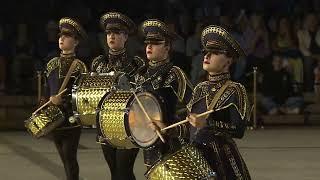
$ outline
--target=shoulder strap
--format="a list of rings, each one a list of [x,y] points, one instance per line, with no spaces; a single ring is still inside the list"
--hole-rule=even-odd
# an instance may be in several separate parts
[[[231,82],[229,79],[218,91],[216,95],[215,95],[208,108],[207,111],[209,111],[213,109],[217,103],[219,99],[225,91],[227,87],[231,84]],[[205,120],[206,119],[208,118],[210,114],[209,114],[205,116]]]
[[[61,86],[58,92],[59,93],[64,90],[70,79],[72,73],[75,69],[78,62],[78,60],[74,60],[71,65],[67,73]]]

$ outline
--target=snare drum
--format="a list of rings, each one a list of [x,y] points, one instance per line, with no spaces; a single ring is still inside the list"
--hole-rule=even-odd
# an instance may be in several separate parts
[[[98,126],[101,133],[102,139],[98,138],[100,143],[108,143],[113,146],[119,148],[127,149],[140,147],[142,148],[146,148],[154,144],[158,139],[157,135],[148,125],[148,120],[142,111],[139,105],[135,99],[133,94],[129,91],[114,91],[116,92],[111,92],[104,97],[99,104],[100,109],[97,118],[98,122],[97,126]],[[150,93],[146,92],[142,92],[137,94],[146,111],[151,118],[156,121],[163,121],[162,109],[160,105],[159,100],[155,96]]]
[[[185,145],[179,150],[167,156],[162,160],[158,162],[154,165],[147,171],[145,175],[147,179],[152,180],[164,180],[162,179],[179,180],[183,179],[190,180],[216,180],[216,174],[211,168],[199,150],[195,147],[191,145]]]
[[[62,125],[65,120],[64,114],[62,112],[59,108],[58,106],[53,105],[49,105],[41,110],[36,114],[32,116],[27,120],[25,122],[25,126],[30,134],[34,137],[39,138],[48,134],[61,125]]]
[[[99,102],[104,95],[112,89],[120,89],[129,90],[130,84],[128,79],[124,73],[108,73],[106,74],[101,74],[97,75],[89,74],[82,74],[78,81],[74,84],[72,91],[72,104],[75,116],[79,118],[81,125],[86,126],[91,126],[96,124],[96,109],[98,106]]]

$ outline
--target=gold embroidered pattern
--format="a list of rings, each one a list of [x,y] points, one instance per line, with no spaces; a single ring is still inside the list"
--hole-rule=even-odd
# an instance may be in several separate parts
[[[152,19],[148,20],[145,20],[147,21],[143,22],[142,26],[144,30],[147,27],[157,27],[161,29],[163,31],[168,34],[169,32],[167,26],[162,22],[156,19]],[[145,31],[144,33],[146,33]]]
[[[217,111],[228,108],[228,107],[233,106],[234,106],[240,115],[243,120],[249,121],[249,114],[248,100],[245,88],[240,83],[232,82],[219,99],[214,109]],[[207,109],[213,98],[218,90],[223,86],[218,84],[220,83],[209,82],[211,81],[206,81],[201,83],[200,83],[195,87],[192,98],[190,101],[187,105],[188,110],[191,111],[192,109],[193,104],[197,103],[199,101],[204,98],[206,98],[206,101]],[[236,102],[231,102],[233,103],[226,104],[232,95],[236,96],[237,100]],[[212,90],[213,88],[217,90],[213,91]]]
[[[99,73],[106,73],[107,71],[106,63],[105,62],[104,57],[105,56],[101,55],[95,58],[94,59],[91,64],[91,71],[93,71]]]
[[[231,152],[231,151],[228,145],[224,145],[223,147],[227,157],[234,172],[236,177],[237,177],[237,180],[243,180],[243,178],[240,171],[238,167],[235,159]]]
[[[75,21],[70,18],[64,17],[66,18],[62,18],[59,22],[59,26],[61,30],[63,24],[69,24],[77,30],[79,34],[83,37],[86,37],[86,34],[82,27]]]
[[[215,119],[214,123],[215,127],[217,127],[223,129],[235,130],[236,128],[236,126],[234,125],[232,125],[228,123],[221,121],[216,121]]]
[[[217,165],[218,176],[224,180],[226,180],[226,177],[225,172],[223,166],[223,162],[221,158],[217,143],[214,141],[210,143],[211,146],[214,151],[214,154],[215,152],[217,158],[217,162],[218,166]]]
[[[180,102],[182,102],[184,98],[186,90],[187,84],[187,82],[186,77],[184,73],[179,67],[173,66],[171,70],[170,71],[168,78],[165,80],[164,87],[171,87],[178,98]],[[177,83],[177,87],[173,87],[172,84],[172,83],[175,79]]]
[[[88,71],[88,70],[85,64],[81,61],[77,59],[76,58],[77,64],[77,65],[74,71],[72,72],[75,73],[87,73]]]
[[[137,68],[136,72],[139,73],[142,69],[146,67],[146,61],[142,58],[138,56],[134,56],[134,60],[136,63],[138,68]]]
[[[151,67],[157,67],[165,64],[170,62],[170,60],[168,59],[163,59],[165,60],[157,61],[149,61],[150,68]]]
[[[230,34],[224,29],[221,27],[213,25],[206,27],[203,31],[201,37],[201,39],[203,47],[206,47],[205,40],[206,39],[204,39],[206,35],[213,33],[217,34],[221,36],[225,39],[226,39],[228,43],[232,46],[232,48],[238,52],[240,56],[244,56],[245,54],[238,42],[234,40]]]
[[[104,28],[105,30],[106,22],[109,19],[119,19],[125,23],[128,27],[129,33],[132,33],[134,31],[135,27],[135,25],[133,21],[123,14],[122,14],[118,12],[109,12],[105,14],[100,18],[100,24],[103,30]]]
[[[50,74],[54,69],[55,69],[59,67],[58,60],[59,62],[59,57],[56,57],[52,59],[47,63],[47,74],[46,72],[47,76],[48,78]]]
[[[225,93],[219,100],[216,106],[217,109],[224,109],[231,106],[234,106],[240,115],[242,120],[250,121],[249,120],[249,114],[248,98],[244,86],[239,83],[232,82],[232,83],[229,88],[230,89],[227,89]],[[237,102],[228,104],[225,104],[226,102],[233,94],[237,97]]]
[[[187,109],[190,111],[192,110],[192,106],[203,98],[204,98],[209,94],[210,90],[209,89],[209,85],[212,83],[208,81],[204,81],[204,82],[199,83],[194,89],[192,97],[190,101],[187,105]]]

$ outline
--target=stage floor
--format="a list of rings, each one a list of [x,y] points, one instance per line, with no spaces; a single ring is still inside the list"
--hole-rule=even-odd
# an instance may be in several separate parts
[[[270,127],[262,130],[248,130],[243,140],[237,140],[238,146],[247,164],[253,180],[276,180],[280,179],[301,180],[318,180],[320,176],[320,127]],[[25,131],[9,131],[5,132],[0,132],[0,180],[23,180],[27,179],[32,180],[64,180],[64,175],[63,168],[53,143],[45,139],[36,140],[31,138]],[[95,131],[91,129],[84,129],[81,137],[78,155],[81,180],[93,180],[110,179],[109,170],[101,152],[99,144],[95,144]],[[140,151],[135,164],[135,173],[138,180],[144,180],[144,176],[145,168],[143,164],[142,151]]]

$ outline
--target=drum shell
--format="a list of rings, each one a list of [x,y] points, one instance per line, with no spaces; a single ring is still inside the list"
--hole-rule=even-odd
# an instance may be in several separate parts
[[[113,75],[107,74],[94,75],[86,74],[82,74],[78,80],[73,87],[72,92],[72,105],[75,117],[79,119],[81,125],[86,126],[91,126],[96,124],[96,113],[99,103],[104,95],[109,92],[113,89],[121,88],[125,88],[129,89],[129,83],[123,73],[118,73]],[[119,84],[118,83],[120,80],[127,81],[127,83]]]
[[[173,179],[171,180],[190,179],[207,179],[216,180],[216,174],[211,168],[205,159],[200,151],[195,147],[191,145],[186,145],[177,151],[173,153],[168,155],[161,160],[156,163],[147,171],[145,175],[147,179],[152,180]]]
[[[128,91],[122,91],[119,95],[119,91],[117,94],[118,96],[113,97],[115,91],[110,91],[112,92],[106,94],[101,100],[99,104],[99,110],[97,116],[97,126],[103,138],[104,139],[98,143],[107,143],[117,148],[124,149],[129,149],[139,147],[133,141],[130,137],[130,131],[128,128],[128,111],[130,104],[129,102],[133,100],[132,92]],[[118,101],[117,103],[113,103],[114,101]]]
[[[126,149],[139,147],[140,148],[147,148],[157,143],[159,139],[155,131],[152,130],[148,125],[148,120],[138,104],[132,92],[128,91],[114,91],[106,94],[99,104],[100,109],[97,118],[97,125],[100,136],[98,136],[98,143],[107,143],[115,147],[120,148],[126,148]],[[152,94],[148,92],[143,92],[137,94],[146,111],[152,119],[162,121],[163,117],[161,106],[158,99]]]
[[[33,137],[38,138],[48,135],[51,132],[63,124],[65,120],[65,117],[63,113],[59,108],[58,106],[53,105],[49,105],[41,110],[36,114],[32,116],[27,120],[25,122],[25,126],[27,130]]]

